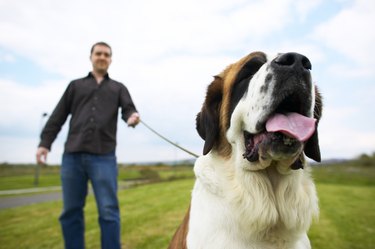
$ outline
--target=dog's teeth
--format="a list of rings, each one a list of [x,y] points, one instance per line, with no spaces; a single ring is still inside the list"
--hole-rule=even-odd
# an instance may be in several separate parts
[[[292,145],[293,143],[293,139],[292,139],[288,137],[284,137],[283,141],[285,145]]]

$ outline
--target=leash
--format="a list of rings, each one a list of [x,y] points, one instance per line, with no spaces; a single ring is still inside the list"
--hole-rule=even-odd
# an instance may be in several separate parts
[[[189,154],[197,158],[199,157],[198,155],[184,148],[173,142],[159,133],[153,129],[142,120],[140,120],[140,124],[141,123],[147,128],[154,133],[164,140],[176,147]]]

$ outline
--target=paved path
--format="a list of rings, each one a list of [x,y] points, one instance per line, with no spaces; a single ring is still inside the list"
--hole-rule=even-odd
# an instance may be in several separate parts
[[[0,210],[2,209],[28,205],[36,203],[47,202],[49,201],[60,200],[62,196],[60,191],[58,192],[52,192],[40,194],[35,194],[28,196],[24,196],[8,197],[0,198]]]
[[[0,196],[11,195],[23,194],[32,193],[42,192],[53,191],[57,191],[61,190],[61,186],[54,186],[50,187],[46,187],[32,188],[24,189],[8,190],[4,190],[0,191]]]
[[[10,190],[0,191],[0,205],[0,209],[10,208],[38,203],[58,200],[62,199],[61,186],[52,186],[54,187],[36,188],[25,189],[15,190]],[[133,181],[119,182],[119,189],[126,189],[134,186],[140,184],[144,184],[150,182],[149,180],[135,180]],[[18,195],[20,196],[5,197],[1,197],[8,195]],[[89,194],[92,193],[91,189],[90,187]],[[29,194],[34,193],[31,195],[23,195],[25,194]],[[48,192],[49,193],[40,193],[41,192]],[[38,193],[40,194],[34,194]]]

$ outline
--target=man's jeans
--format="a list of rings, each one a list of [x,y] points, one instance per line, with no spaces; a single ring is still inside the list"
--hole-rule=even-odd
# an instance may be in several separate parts
[[[101,232],[101,241],[102,249],[120,249],[120,218],[118,201],[117,196],[117,177],[118,173],[115,152],[102,155],[98,155],[87,153],[64,153],[62,162],[61,173],[64,207],[60,218],[66,249],[82,249],[85,247],[84,238],[84,215],[83,210],[87,193],[88,182],[90,179],[94,192],[99,214],[99,221]]]

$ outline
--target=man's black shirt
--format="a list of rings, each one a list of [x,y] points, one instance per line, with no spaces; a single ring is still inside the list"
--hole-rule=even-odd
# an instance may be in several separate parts
[[[70,83],[47,122],[41,134],[41,139],[40,146],[50,149],[52,144],[68,116],[71,115],[68,137],[65,146],[65,152],[85,152],[97,154],[104,154],[115,150],[116,144],[117,121],[119,106],[121,109],[122,119],[126,122],[130,115],[137,111],[129,93],[127,89],[122,83],[112,80],[107,74],[99,85],[91,72],[87,77],[75,80]]]

